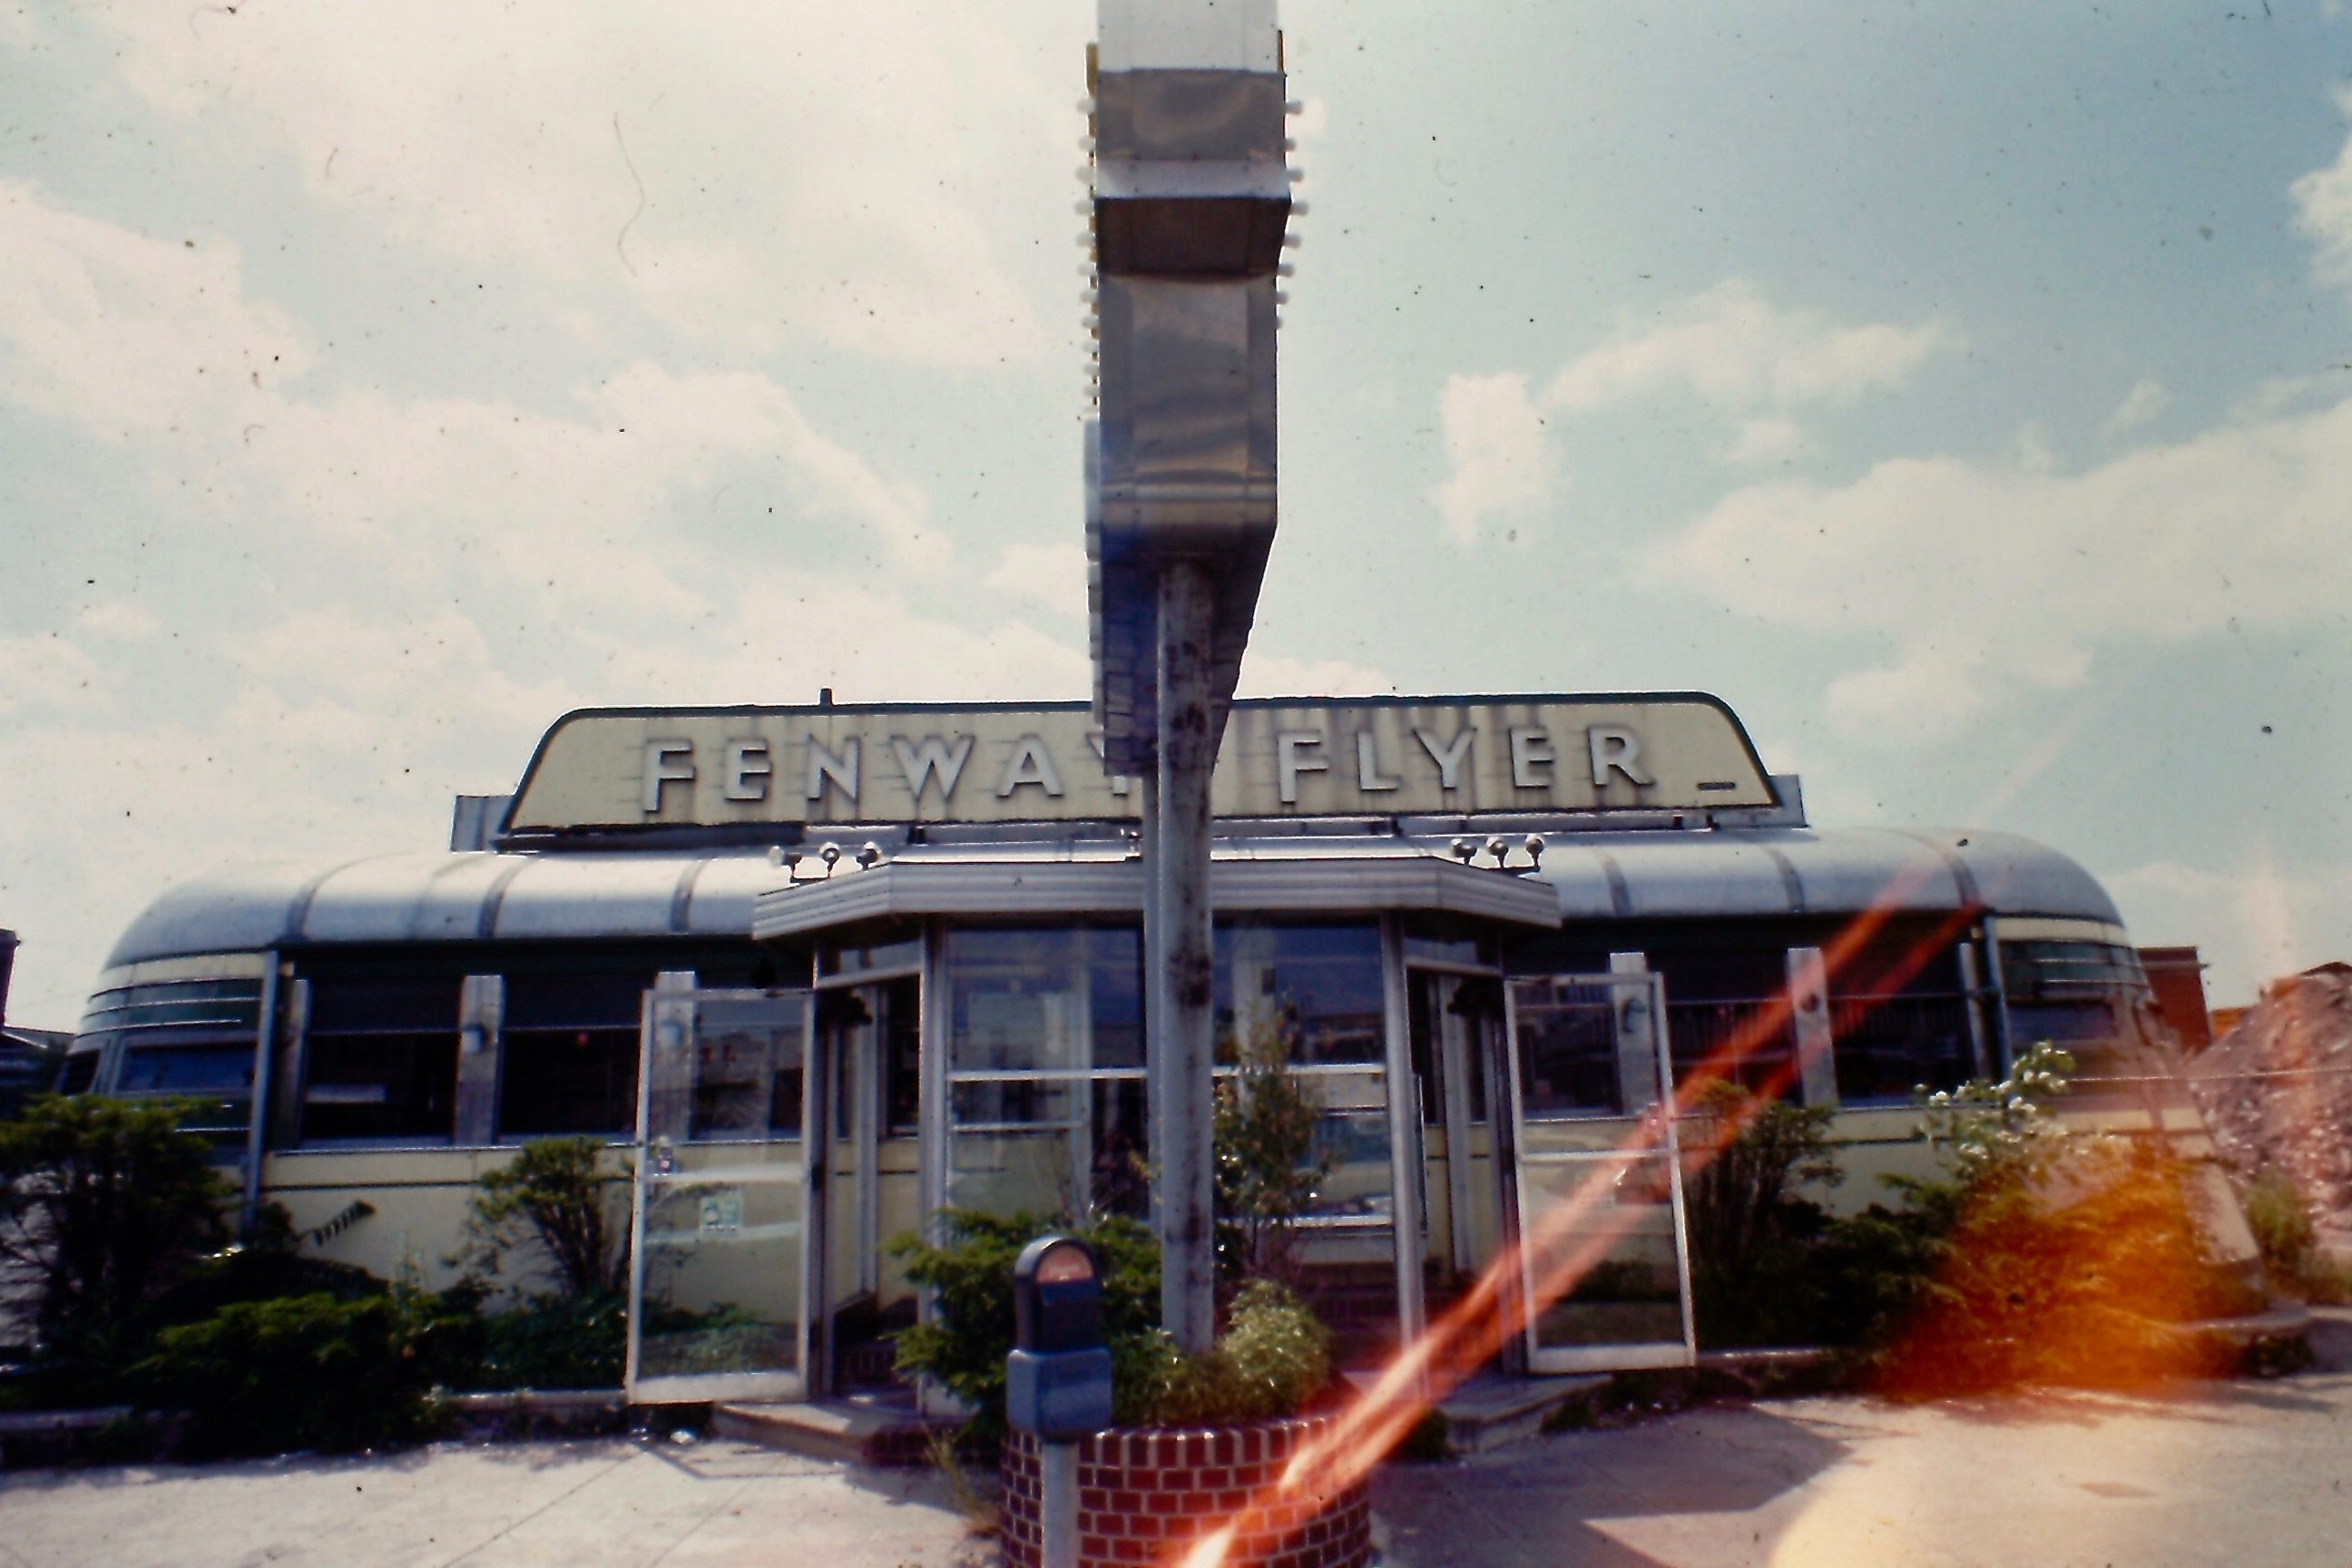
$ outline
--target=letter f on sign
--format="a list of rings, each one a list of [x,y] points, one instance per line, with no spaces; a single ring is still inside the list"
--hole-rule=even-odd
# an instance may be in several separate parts
[[[645,744],[642,809],[646,816],[657,815],[661,807],[662,785],[669,782],[691,783],[695,776],[691,742],[684,740],[653,740]]]

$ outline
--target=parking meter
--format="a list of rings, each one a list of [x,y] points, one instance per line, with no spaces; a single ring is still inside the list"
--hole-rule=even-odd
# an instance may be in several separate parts
[[[1067,1443],[1110,1424],[1111,1416],[1111,1360],[1102,1342],[1102,1286],[1098,1261],[1087,1245],[1069,1237],[1045,1236],[1026,1246],[1014,1268],[1015,1346],[1007,1362],[1007,1414],[1010,1424],[1048,1444]]]

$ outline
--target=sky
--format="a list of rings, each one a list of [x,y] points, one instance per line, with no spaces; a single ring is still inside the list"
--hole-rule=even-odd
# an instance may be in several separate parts
[[[0,2],[0,923],[22,936],[11,1023],[71,1028],[112,940],[162,887],[226,864],[446,845],[452,795],[511,790],[543,728],[577,705],[1082,698],[1087,689],[1081,482],[1085,4],[806,5],[780,0],[410,0],[400,5]],[[2142,943],[2199,943],[2217,1003],[2352,947],[2352,26],[2335,3],[1452,5],[1294,0],[1283,9],[1304,214],[1281,343],[1282,517],[1243,684],[1253,694],[1709,689],[1741,713],[1770,768],[1801,773],[1813,821],[2002,827],[2063,848],[2105,881]]]

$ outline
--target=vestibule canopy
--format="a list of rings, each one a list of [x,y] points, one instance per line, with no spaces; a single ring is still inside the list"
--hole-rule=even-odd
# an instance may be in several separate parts
[[[1140,916],[1147,888],[1141,859],[1115,852],[1031,858],[947,852],[902,858],[859,869],[845,860],[832,877],[771,889],[756,900],[751,934],[761,942],[791,939],[875,920],[940,915],[1022,919],[1069,916]],[[1554,890],[1543,882],[1411,849],[1381,847],[1364,851],[1262,855],[1234,849],[1213,859],[1212,899],[1216,910],[1265,914],[1347,912],[1366,915],[1413,912],[1448,915],[1541,929],[1558,925],[1559,906]]]

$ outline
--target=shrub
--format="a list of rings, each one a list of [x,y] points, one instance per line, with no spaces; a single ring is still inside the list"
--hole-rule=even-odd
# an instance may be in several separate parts
[[[620,1290],[588,1290],[576,1295],[535,1296],[511,1310],[483,1319],[481,1361],[471,1375],[471,1384],[483,1388],[619,1388],[629,1340],[629,1297]]]
[[[1115,1384],[1129,1400],[1158,1365],[1149,1345],[1159,1316],[1160,1282],[1159,1248],[1148,1228],[1136,1220],[1113,1215],[1089,1226],[1066,1226],[1034,1212],[1001,1216],[972,1210],[947,1209],[939,1216],[948,1240],[935,1247],[911,1233],[896,1238],[888,1246],[912,1282],[935,1291],[933,1317],[896,1335],[898,1370],[932,1378],[972,1408],[977,1435],[991,1438],[1004,1430],[1004,1363],[1014,1341],[1013,1273],[1019,1253],[1032,1239],[1056,1230],[1091,1244],[1103,1268],[1105,1338],[1114,1356]]]
[[[1833,1110],[1759,1100],[1739,1085],[1719,1081],[1704,1092],[1685,1145],[1697,1153],[1685,1185],[1694,1309],[1700,1340],[1711,1346],[1804,1342],[1816,1337],[1826,1289],[1813,1250],[1828,1222],[1822,1206],[1797,1194],[1801,1185],[1834,1186],[1843,1176],[1828,1149]]]
[[[1124,1426],[1183,1426],[1270,1419],[1295,1415],[1324,1392],[1333,1378],[1333,1335],[1287,1288],[1261,1279],[1245,1286],[1234,1300],[1227,1329],[1209,1352],[1196,1357],[1184,1354],[1165,1333],[1152,1330],[1148,1345],[1138,1356],[1150,1370],[1128,1384],[1124,1405],[1115,1400],[1115,1417]]]
[[[467,1218],[467,1247],[458,1258],[478,1279],[497,1276],[509,1254],[535,1243],[561,1296],[582,1297],[626,1289],[628,1226],[620,1213],[619,1178],[602,1167],[603,1142],[591,1136],[542,1139],[524,1144],[509,1163],[480,1177]]]
[[[230,1304],[204,1321],[162,1331],[153,1353],[132,1370],[146,1405],[187,1412],[179,1448],[189,1458],[262,1455],[298,1449],[341,1451],[426,1436],[434,1426],[434,1359],[421,1342],[431,1334],[433,1311],[423,1302],[388,1292],[347,1301],[324,1293]]]
[[[1215,1082],[1213,1104],[1213,1174],[1215,1201],[1214,1262],[1220,1291],[1230,1294],[1249,1279],[1272,1279],[1290,1286],[1297,1283],[1297,1225],[1311,1207],[1318,1189],[1329,1172],[1330,1155],[1316,1147],[1321,1104],[1316,1093],[1292,1066],[1297,1027],[1294,1009],[1286,1008],[1277,1022],[1242,1039],[1227,1037],[1223,1052],[1238,1071]]]
[[[2310,1272],[2316,1244],[2316,1227],[2310,1205],[2292,1179],[2273,1167],[2266,1167],[2249,1186],[2242,1197],[2243,1212],[2266,1268],[2283,1282],[2300,1283]]]
[[[1893,1251],[1918,1272],[1907,1310],[1892,1312],[1877,1329],[1873,1356],[1881,1384],[1895,1392],[1928,1395],[2032,1383],[2127,1386],[2208,1370],[2209,1352],[2172,1325],[2256,1306],[2209,1258],[2196,1226],[2183,1167],[2152,1145],[2067,1130],[2048,1106],[2064,1089],[2068,1058],[2044,1044],[2021,1058],[2009,1079],[1927,1097],[1925,1131],[1951,1150],[1949,1180],[1891,1179],[1906,1201],[1903,1213],[1864,1217],[1897,1240]]]
[[[1162,1425],[1267,1418],[1294,1414],[1322,1394],[1334,1375],[1332,1334],[1290,1290],[1271,1281],[1252,1281],[1234,1300],[1225,1332],[1206,1354],[1188,1356],[1159,1328],[1160,1260],[1157,1242],[1139,1221],[1113,1216],[1088,1227],[1059,1227],[1035,1214],[1004,1217],[952,1209],[942,1214],[951,1239],[939,1247],[905,1236],[891,1244],[913,1281],[936,1291],[934,1317],[897,1335],[898,1370],[933,1378],[972,1407],[974,1436],[991,1440],[1004,1429],[1004,1364],[1013,1342],[1013,1273],[1019,1253],[1034,1237],[1057,1229],[1091,1244],[1103,1266],[1105,1343],[1112,1357],[1114,1419],[1123,1425]]]
[[[145,1352],[155,1298],[188,1277],[227,1235],[221,1213],[229,1191],[210,1165],[211,1144],[178,1125],[186,1107],[177,1102],[133,1103],[86,1096],[37,1098],[14,1121],[0,1124],[0,1264],[30,1278],[38,1359],[49,1396],[68,1400],[109,1398],[118,1371]]]

